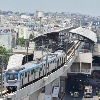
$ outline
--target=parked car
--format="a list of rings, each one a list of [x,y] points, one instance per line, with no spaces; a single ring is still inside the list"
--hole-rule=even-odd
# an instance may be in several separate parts
[[[98,92],[98,100],[100,100],[100,92]]]
[[[77,97],[75,98],[79,97],[79,92],[74,92],[74,97]]]

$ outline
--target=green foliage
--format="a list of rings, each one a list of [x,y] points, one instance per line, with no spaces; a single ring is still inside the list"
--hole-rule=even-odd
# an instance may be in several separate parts
[[[1,46],[0,47],[0,55],[4,56],[3,57],[3,62],[6,70],[7,63],[8,65],[8,60],[11,54],[10,55],[11,52],[6,50],[6,48]]]
[[[31,34],[30,34],[29,39],[32,43],[33,37],[33,35]]]
[[[24,37],[20,38],[19,39],[19,43],[22,48],[25,44],[25,42]]]
[[[98,96],[100,97],[100,92],[98,92]]]

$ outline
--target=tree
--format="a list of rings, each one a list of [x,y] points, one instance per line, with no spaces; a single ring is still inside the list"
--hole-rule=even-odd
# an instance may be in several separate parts
[[[31,34],[30,34],[29,39],[32,43],[33,37],[33,35]]]
[[[10,55],[11,51],[7,51],[5,47],[0,46],[0,55],[3,55],[3,61],[5,70],[6,69],[8,62],[8,60],[11,54]]]
[[[19,39],[19,43],[22,48],[25,44],[25,42],[24,37],[20,38]]]

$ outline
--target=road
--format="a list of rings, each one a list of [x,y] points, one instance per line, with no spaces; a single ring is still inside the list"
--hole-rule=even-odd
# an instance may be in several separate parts
[[[83,95],[81,95],[77,98],[71,97],[71,96],[67,94],[66,96],[65,94],[64,100],[98,100],[98,96],[94,95],[93,98],[84,98]]]
[[[74,76],[70,77],[67,81],[68,81],[67,84],[66,88],[67,86],[67,92],[65,94],[64,100],[98,100],[98,96],[96,94],[96,87],[99,88],[100,88],[100,81],[95,81],[98,79],[93,79],[93,78],[82,75],[83,76],[78,75],[80,76]],[[83,97],[84,93],[84,90],[80,90],[79,88],[79,84],[86,85],[92,85],[93,89],[93,98],[84,98],[84,95]],[[74,91],[79,92],[79,97],[77,98],[73,98],[75,97],[71,96],[70,91],[72,92],[76,92]],[[69,82],[71,83],[68,83]]]
[[[96,87],[98,87],[99,89],[100,85],[100,81],[98,81],[95,79],[89,78],[91,77],[86,77],[83,75],[84,76],[76,77],[73,76],[66,81],[71,82],[67,84],[67,92],[66,92],[63,100],[98,100],[98,96],[96,94]],[[79,88],[77,88],[79,84],[83,84],[81,83],[88,85],[92,85],[93,87],[93,98],[85,98],[83,97],[84,93],[84,91],[83,90],[79,90]],[[78,91],[79,93],[79,97],[78,98],[74,98],[74,97],[70,95],[70,91]],[[22,100],[29,100],[29,97],[27,97]],[[73,87],[74,85],[74,89]]]

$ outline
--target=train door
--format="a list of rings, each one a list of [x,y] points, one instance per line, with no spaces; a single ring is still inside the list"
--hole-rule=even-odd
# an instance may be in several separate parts
[[[57,68],[57,60],[55,60],[55,68]]]
[[[57,67],[59,67],[59,59],[58,57],[57,63]]]
[[[28,83],[29,81],[30,71],[29,73],[28,71]]]
[[[23,87],[23,82],[24,74],[22,72],[21,77],[21,84]]]
[[[23,77],[22,79],[22,87],[23,85]]]

